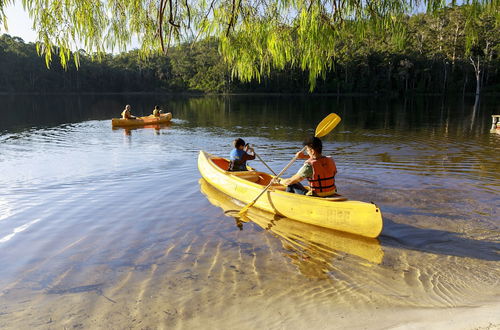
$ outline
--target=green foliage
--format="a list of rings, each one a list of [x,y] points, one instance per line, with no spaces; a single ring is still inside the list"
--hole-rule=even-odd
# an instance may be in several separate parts
[[[415,93],[474,92],[478,81],[489,92],[497,91],[500,81],[500,30],[496,14],[484,10],[475,20],[470,20],[470,9],[466,6],[454,6],[434,13],[400,17],[391,21],[343,21],[344,29],[335,32],[339,35],[331,40],[324,28],[311,22],[306,28],[283,26],[276,28],[264,21],[254,27],[253,33],[233,32],[219,40],[212,38],[173,45],[167,54],[144,54],[140,49],[117,55],[90,53],[80,50],[66,55],[66,69],[56,60],[52,62],[51,70],[47,70],[42,59],[37,56],[35,44],[25,44],[22,40],[4,35],[0,39],[0,92],[22,91],[43,92],[194,92],[216,93],[237,92],[309,92],[312,86],[317,93]],[[360,26],[373,24],[392,24],[401,26],[401,35],[396,35],[388,30]],[[302,38],[296,45],[309,45],[291,49],[286,45]],[[477,32],[471,40],[467,30],[473,24],[471,29]],[[59,55],[59,49],[54,47],[51,54]],[[73,59],[79,59],[79,71]],[[331,48],[320,46],[331,43]],[[233,43],[241,43],[236,48]]]
[[[140,51],[136,50],[116,55],[104,54],[96,62],[93,57],[82,50],[78,51],[79,70],[73,61],[68,62],[65,68],[57,61],[53,62],[50,71],[44,64],[44,60],[37,55],[36,45],[32,43],[26,44],[19,38],[2,35],[0,39],[0,92],[156,92],[163,91],[210,92],[226,92],[228,87],[228,70],[218,53],[216,43],[212,41],[199,42],[192,46],[184,45],[173,48],[168,56],[160,55],[141,56]]]
[[[336,58],[344,56],[337,45],[346,42],[345,37],[352,36],[351,42],[357,42],[370,34],[391,36],[385,40],[401,50],[410,37],[403,22],[404,18],[424,6],[439,19],[436,27],[440,29],[439,13],[448,3],[444,0],[276,0],[188,0],[182,1],[156,0],[21,0],[23,5],[33,19],[39,42],[38,51],[45,55],[47,66],[51,61],[55,50],[58,54],[62,65],[66,67],[69,62],[70,50],[83,48],[94,57],[102,56],[109,50],[124,50],[135,36],[141,44],[140,57],[166,52],[168,48],[192,41],[215,37],[220,41],[220,52],[231,68],[231,75],[245,81],[260,80],[272,70],[283,70],[286,66],[307,71],[311,91],[319,78],[323,78],[334,67]],[[467,50],[471,49],[479,33],[476,22],[485,14],[490,15],[495,26],[499,25],[500,0],[464,0],[466,27],[462,32],[468,41],[465,46]],[[4,22],[2,9],[10,0],[0,0],[0,20]],[[78,52],[74,61],[78,64]]]

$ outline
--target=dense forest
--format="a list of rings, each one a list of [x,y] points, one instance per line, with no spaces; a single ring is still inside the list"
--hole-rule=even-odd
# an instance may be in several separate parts
[[[465,39],[466,20],[464,7],[456,6],[441,11],[436,14],[419,14],[406,18],[403,42],[393,40],[393,36],[366,32],[362,42],[353,42],[347,37],[343,43],[336,43],[336,57],[332,59],[331,69],[317,83],[314,93],[479,93],[500,93],[500,27],[496,26],[494,17],[484,14],[475,23],[476,38],[471,41]],[[22,39],[4,34],[0,38],[0,93],[21,92],[48,93],[61,92],[193,92],[216,93],[273,92],[295,93],[309,92],[308,73],[294,67],[271,71],[259,81],[244,83],[232,78],[231,71],[219,54],[217,40],[212,39],[183,44],[171,48],[167,55],[153,55],[145,58],[136,50],[114,55],[110,54],[99,57],[79,51],[80,64],[78,70],[73,62],[64,70],[56,60],[47,68],[44,59],[37,54],[36,43],[25,43]]]

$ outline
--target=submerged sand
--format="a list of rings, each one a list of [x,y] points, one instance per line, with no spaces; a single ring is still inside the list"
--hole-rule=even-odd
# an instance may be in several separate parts
[[[290,288],[294,286],[291,280],[288,288],[281,283],[279,287],[269,284],[267,279],[261,278],[260,286],[255,277],[241,279],[233,267],[226,269],[227,275],[215,274],[217,279],[201,279],[196,273],[181,271],[158,286],[151,283],[158,269],[154,266],[140,274],[132,273],[123,274],[121,280],[112,287],[100,289],[98,285],[81,286],[64,290],[35,294],[23,290],[17,291],[17,295],[7,294],[2,296],[0,308],[0,325],[2,329],[39,328],[43,329],[74,328],[125,329],[345,329],[500,329],[500,302],[496,301],[484,301],[472,306],[446,307],[425,307],[389,306],[378,303],[369,304],[362,302],[354,306],[328,294],[326,289],[312,289],[304,294]],[[229,278],[233,278],[233,285],[228,287]],[[248,280],[248,284],[241,284],[241,280]],[[138,282],[131,282],[133,278]]]
[[[273,219],[265,228],[265,219],[258,225],[254,222],[242,223],[243,231],[232,224],[233,219],[219,214],[212,217],[198,235],[185,236],[186,228],[179,229],[167,239],[144,245],[140,240],[128,242],[135,248],[127,252],[109,247],[99,254],[99,260],[89,258],[95,249],[90,239],[82,239],[69,245],[58,253],[33,262],[16,280],[3,284],[0,296],[0,328],[5,329],[39,328],[44,329],[80,328],[85,329],[387,329],[500,329],[500,298],[498,261],[420,252],[381,245],[378,240],[368,240],[322,229],[315,229],[284,219]]]

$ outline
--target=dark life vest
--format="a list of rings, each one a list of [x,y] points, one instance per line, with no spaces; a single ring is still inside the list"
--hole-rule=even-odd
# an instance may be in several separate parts
[[[229,162],[229,166],[228,171],[247,171],[246,162],[247,161],[239,160],[232,160]]]
[[[228,171],[247,171],[246,161],[255,159],[255,155],[251,155],[246,152],[247,151],[236,149],[234,149],[230,154],[230,159]]]
[[[335,176],[337,172],[335,163],[331,157],[322,156],[321,158],[317,159],[310,159],[305,162],[309,163],[312,166],[313,174],[311,178],[307,178],[309,182],[312,191],[321,195],[325,193],[332,192],[336,191],[335,180]]]

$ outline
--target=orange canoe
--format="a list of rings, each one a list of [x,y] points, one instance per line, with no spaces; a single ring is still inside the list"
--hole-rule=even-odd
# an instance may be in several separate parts
[[[153,125],[164,124],[170,122],[172,118],[172,114],[169,112],[159,116],[161,117],[156,117],[152,115],[143,117],[137,117],[136,119],[132,119],[112,118],[112,127],[125,127],[138,126]]]

